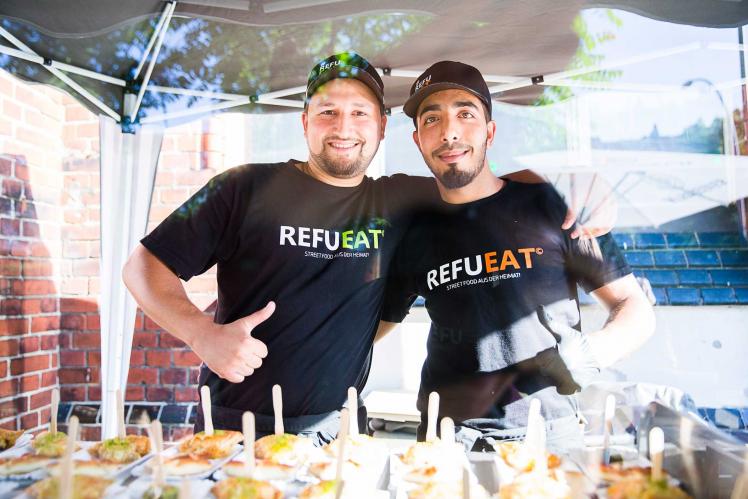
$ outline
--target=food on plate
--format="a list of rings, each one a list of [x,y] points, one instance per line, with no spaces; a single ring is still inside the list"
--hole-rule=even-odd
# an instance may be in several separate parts
[[[26,454],[22,456],[13,458],[0,459],[0,476],[5,476],[20,475],[30,473],[36,470],[47,466],[52,462],[50,458],[43,456],[38,456],[31,454]]]
[[[610,499],[690,499],[689,495],[677,486],[669,484],[667,479],[659,480],[652,480],[647,476],[637,476],[633,475],[627,478],[621,479],[609,486],[607,490],[607,497]]]
[[[214,459],[219,459],[229,456],[234,449],[235,445],[243,440],[242,433],[229,430],[215,430],[212,435],[206,435],[205,432],[200,432],[183,441],[179,446],[179,451],[190,455],[197,458]]]
[[[279,499],[284,496],[281,491],[268,482],[259,480],[241,477],[230,477],[216,483],[211,490],[216,499]]]
[[[136,460],[148,453],[150,450],[150,444],[148,438],[144,436],[133,435],[129,435],[124,438],[117,437],[98,442],[89,449],[89,453],[94,457],[102,460],[120,463],[128,463]]]
[[[333,480],[335,479],[337,468],[337,460],[328,459],[328,460],[317,461],[309,465],[309,474],[318,478],[324,481]],[[356,476],[367,469],[356,463],[346,460],[343,466],[342,474],[346,477]]]
[[[522,442],[516,441],[500,442],[494,446],[497,453],[507,465],[519,472],[527,472],[532,471],[535,467],[536,456],[532,453],[527,451]],[[547,468],[550,470],[560,466],[561,460],[559,456],[546,452],[547,460]]]
[[[638,478],[645,479],[651,476],[651,467],[633,466],[624,466],[620,464],[613,464],[609,465],[600,465],[600,477],[602,481],[609,483],[614,483],[621,480]]]
[[[166,475],[180,476],[196,474],[209,471],[213,466],[209,459],[197,458],[190,456],[178,456],[173,458],[165,459],[163,463],[163,470]]]
[[[334,499],[336,492],[336,480],[325,480],[318,483],[309,485],[303,488],[300,492],[298,496],[299,499]]]
[[[437,439],[431,442],[417,442],[409,447],[402,456],[401,460],[405,465],[415,468],[422,468],[434,465],[444,465],[448,463],[454,463],[454,460],[460,458],[462,455],[461,451],[462,447],[456,444],[448,444]]]
[[[572,495],[571,489],[564,478],[563,473],[559,470],[552,470],[547,473],[532,472],[519,474],[511,483],[500,486],[498,497],[502,499],[571,499]]]
[[[265,459],[275,462],[295,466],[305,461],[314,451],[314,446],[311,440],[305,437],[289,434],[282,434],[278,435],[268,435],[257,440],[254,448],[257,459]]]
[[[346,459],[354,463],[362,465],[375,461],[386,456],[387,450],[385,446],[380,442],[368,435],[360,434],[355,435],[349,435],[346,440],[346,444],[345,449]],[[323,447],[323,452],[331,458],[337,458],[339,446],[339,440],[337,439]]]
[[[74,475],[73,480],[73,499],[97,499],[103,497],[107,488],[112,482],[103,478],[87,475]],[[49,477],[49,478],[39,481],[27,488],[25,492],[29,497],[41,499],[56,499],[60,496],[59,485],[59,479],[56,477]]]
[[[293,479],[297,471],[297,467],[289,465],[278,463],[268,460],[256,460],[252,476],[255,480],[289,480]],[[244,461],[234,460],[224,465],[224,470],[227,475],[239,477],[248,477],[247,471]]]
[[[165,485],[158,487],[152,484],[146,491],[143,496],[143,499],[179,499],[179,487],[172,485]]]
[[[64,452],[67,442],[67,435],[63,432],[58,431],[54,433],[46,431],[36,436],[31,445],[37,455],[49,457],[61,457]]]
[[[8,449],[14,446],[19,437],[25,432],[22,430],[14,431],[0,428],[0,451]]]
[[[121,469],[123,463],[113,461],[97,460],[75,460],[73,463],[73,473],[77,475],[85,475],[106,478],[110,477]],[[53,476],[59,476],[61,469],[60,465],[55,465],[50,471]]]

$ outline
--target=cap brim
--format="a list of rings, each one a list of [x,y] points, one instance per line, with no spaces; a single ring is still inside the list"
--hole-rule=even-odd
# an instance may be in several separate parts
[[[488,107],[490,107],[490,103],[485,102],[484,96],[476,92],[470,88],[456,83],[446,82],[439,83],[435,83],[427,86],[423,89],[411,96],[405,103],[403,107],[404,113],[413,119],[422,101],[435,92],[451,89],[456,89],[463,90],[470,93],[475,96]]]
[[[337,67],[328,71],[322,76],[316,79],[313,84],[307,87],[306,97],[307,101],[319,88],[319,87],[332,80],[338,78],[356,79],[367,85],[375,95],[381,105],[384,106],[384,97],[382,91],[374,78],[364,70],[358,67],[344,66],[342,67]],[[349,68],[354,68],[358,70],[355,73]]]

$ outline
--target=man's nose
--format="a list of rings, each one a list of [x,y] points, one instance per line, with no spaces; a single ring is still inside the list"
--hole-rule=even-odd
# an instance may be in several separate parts
[[[456,120],[452,118],[447,118],[443,120],[442,139],[443,142],[448,143],[456,142],[459,138],[460,135]]]
[[[339,133],[340,135],[345,136],[350,129],[352,125],[352,117],[346,113],[339,114],[335,123],[335,131]]]

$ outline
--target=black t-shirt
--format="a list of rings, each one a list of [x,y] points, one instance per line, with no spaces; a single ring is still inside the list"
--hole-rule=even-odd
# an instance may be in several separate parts
[[[568,397],[559,395],[556,389],[561,380],[549,377],[542,367],[557,353],[555,337],[538,321],[537,309],[542,304],[558,319],[575,328],[581,328],[576,284],[580,283],[586,290],[594,290],[630,272],[609,234],[598,239],[604,259],[597,258],[560,228],[566,212],[565,204],[551,185],[507,182],[500,191],[484,199],[460,205],[441,204],[437,210],[428,210],[415,216],[392,266],[382,319],[401,322],[417,294],[423,296],[432,324],[429,334],[418,404],[423,413],[429,391],[438,391],[441,397],[440,416],[449,416],[458,421],[479,418],[493,419],[497,427],[518,427],[526,424],[529,395],[541,398],[544,416],[552,419],[573,414],[573,406]]]
[[[432,179],[397,175],[376,180],[367,177],[356,187],[335,187],[319,181],[298,170],[291,159],[288,163],[243,165],[219,174],[142,240],[142,244],[184,281],[217,265],[218,299],[215,322],[225,324],[255,312],[272,300],[278,305],[273,315],[253,331],[253,336],[266,343],[269,353],[260,368],[239,384],[229,383],[203,367],[199,383],[209,385],[214,405],[272,415],[271,386],[279,383],[284,389],[284,416],[320,414],[341,408],[349,386],[362,390],[369,371],[373,339],[380,317],[386,273],[396,247],[405,231],[409,208],[437,195]]]

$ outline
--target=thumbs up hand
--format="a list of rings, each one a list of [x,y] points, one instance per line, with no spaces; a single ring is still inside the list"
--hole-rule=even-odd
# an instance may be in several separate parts
[[[575,383],[582,389],[595,380],[600,371],[600,363],[595,359],[586,335],[554,318],[552,314],[542,306],[538,306],[537,313],[540,323],[553,335],[557,342],[558,355],[564,363]]]
[[[275,309],[275,303],[271,301],[263,308],[245,317],[224,325],[215,324],[215,328],[198,336],[191,346],[208,368],[219,376],[233,383],[240,383],[262,365],[262,361],[268,354],[267,346],[261,341],[252,336],[253,329],[266,320],[272,315]]]

